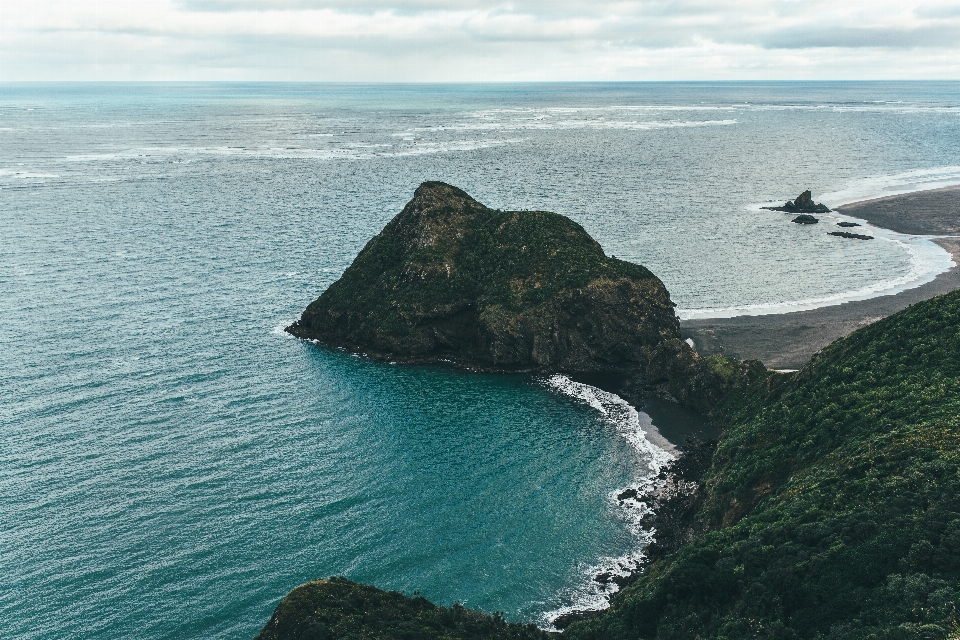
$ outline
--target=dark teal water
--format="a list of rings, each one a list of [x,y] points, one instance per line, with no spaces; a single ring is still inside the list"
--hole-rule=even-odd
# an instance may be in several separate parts
[[[304,581],[335,574],[532,621],[560,608],[600,597],[588,580],[594,568],[638,552],[644,535],[613,498],[619,489],[642,482],[659,450],[633,437],[651,425],[611,399],[523,376],[484,376],[441,368],[389,366],[293,340],[278,331],[340,274],[363,244],[398,212],[422,179],[447,179],[494,207],[553,209],[579,220],[611,253],[647,264],[665,280],[683,312],[723,314],[736,307],[816,304],[910,284],[943,268],[943,257],[921,241],[888,236],[875,243],[840,242],[754,206],[791,197],[808,187],[841,200],[960,181],[960,88],[956,83],[891,85],[590,85],[419,87],[268,85],[0,85],[0,567],[0,633],[17,638],[251,638],[285,592]],[[670,412],[654,413],[669,430]]]

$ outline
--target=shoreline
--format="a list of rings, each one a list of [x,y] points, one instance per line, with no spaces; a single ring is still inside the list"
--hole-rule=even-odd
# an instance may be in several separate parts
[[[693,341],[695,350],[706,356],[720,354],[743,360],[758,360],[771,369],[800,369],[818,351],[839,338],[923,300],[960,288],[960,237],[942,237],[960,235],[960,185],[861,201],[840,206],[835,209],[836,213],[865,221],[873,226],[909,235],[924,236],[945,249],[951,256],[956,265],[924,284],[896,293],[807,310],[776,314],[681,320],[681,337]]]
[[[758,359],[771,369],[798,370],[819,350],[854,331],[921,301],[960,288],[960,237],[928,237],[933,236],[960,236],[960,185],[855,202],[837,207],[834,212],[846,217],[861,220],[872,226],[908,235],[924,236],[950,253],[954,266],[925,283],[899,292],[805,310],[774,314],[680,320],[682,339],[694,341],[694,349],[705,356],[721,354],[741,359]],[[644,529],[657,531],[659,535],[644,545],[635,567],[625,575],[598,574],[593,580],[603,584],[613,582],[618,588],[607,596],[607,607],[575,606],[551,612],[550,630],[563,629],[571,623],[599,615],[607,608],[617,592],[635,580],[644,567],[678,548],[696,525],[691,519],[694,512],[694,490],[709,466],[718,433],[701,428],[685,434],[675,433],[668,440],[652,423],[646,428],[649,441],[664,440],[673,455],[681,454],[662,468],[649,489],[637,498],[648,506],[636,524]],[[618,390],[619,397],[643,415],[657,406]],[[600,380],[589,381],[610,392],[615,392]]]

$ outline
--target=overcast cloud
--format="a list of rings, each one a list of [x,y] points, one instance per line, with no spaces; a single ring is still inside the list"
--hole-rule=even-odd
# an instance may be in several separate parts
[[[777,0],[571,0],[499,2],[495,0],[30,0],[0,0],[0,80],[240,80],[397,81],[780,79],[960,79],[960,0],[899,1]]]

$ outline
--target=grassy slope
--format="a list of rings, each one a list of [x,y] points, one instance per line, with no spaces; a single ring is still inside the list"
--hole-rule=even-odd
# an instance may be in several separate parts
[[[728,425],[706,479],[700,518],[715,529],[650,568],[637,583],[624,590],[606,616],[574,625],[566,634],[576,638],[940,638],[954,632],[960,597],[960,291],[919,304],[833,343],[797,375],[776,377],[746,393],[729,398],[719,412]]]

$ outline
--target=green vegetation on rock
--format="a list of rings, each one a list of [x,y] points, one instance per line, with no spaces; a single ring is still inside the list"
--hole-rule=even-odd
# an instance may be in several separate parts
[[[287,329],[292,334],[380,357],[408,361],[448,359],[476,368],[492,370],[606,371],[648,361],[650,349],[666,339],[679,338],[679,325],[663,283],[643,266],[605,256],[600,246],[576,222],[558,214],[534,211],[500,211],[485,207],[459,189],[440,182],[422,183],[408,205],[362,250],[346,273],[305,310],[300,320]]]
[[[689,525],[694,540],[655,563],[617,597],[605,615],[573,625],[566,634],[576,638],[806,638],[867,639],[945,638],[955,630],[960,596],[960,291],[916,305],[833,343],[796,375],[772,375],[746,391],[728,396],[717,412],[727,426],[696,499],[696,515]]]
[[[388,592],[340,578],[309,582],[297,588],[285,597],[256,640],[329,640],[333,639],[378,640],[541,640],[549,635],[531,625],[508,624],[498,615],[490,615],[466,609],[456,604],[449,608],[436,606],[420,596],[409,597],[397,592]]]

